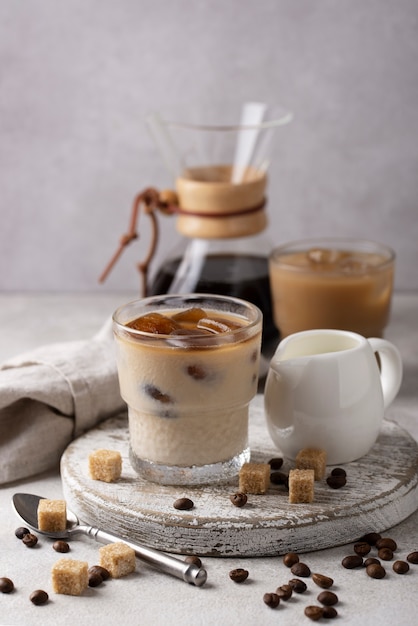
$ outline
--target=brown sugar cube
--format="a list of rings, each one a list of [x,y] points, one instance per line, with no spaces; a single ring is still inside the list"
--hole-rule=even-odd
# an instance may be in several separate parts
[[[62,558],[55,563],[52,569],[52,586],[55,593],[77,596],[82,594],[88,587],[88,562],[64,558]]]
[[[267,492],[270,482],[270,473],[271,469],[269,464],[261,463],[244,463],[239,472],[239,491],[243,493],[256,494],[263,494]]]
[[[99,449],[89,454],[89,472],[92,479],[110,483],[120,479],[122,468],[122,460],[120,452],[114,450]]]
[[[291,469],[289,472],[289,503],[311,503],[314,499],[314,469]]]
[[[66,504],[65,500],[52,500],[43,498],[39,500],[37,511],[38,527],[40,531],[49,532],[60,532],[66,530],[67,518]]]
[[[315,481],[321,480],[324,478],[326,471],[326,454],[325,450],[312,448],[306,448],[299,451],[295,460],[297,469],[314,469]]]
[[[116,542],[104,546],[99,549],[100,557],[100,565],[109,571],[109,572],[113,578],[119,578],[127,575],[135,570],[136,566],[135,550],[123,542]]]

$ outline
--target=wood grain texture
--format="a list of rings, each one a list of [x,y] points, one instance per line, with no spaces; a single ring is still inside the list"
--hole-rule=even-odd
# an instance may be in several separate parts
[[[231,504],[228,496],[237,490],[238,479],[228,484],[202,487],[165,487],[145,481],[136,475],[129,463],[127,419],[126,413],[108,420],[71,443],[62,457],[61,472],[64,494],[69,507],[77,513],[82,521],[126,538],[167,552],[216,556],[273,556],[292,551],[307,552],[352,542],[366,532],[374,531],[383,532],[405,519],[418,508],[418,446],[411,436],[392,422],[384,421],[378,440],[369,454],[358,461],[343,466],[347,472],[347,486],[338,490],[331,489],[324,480],[315,483],[315,501],[311,504],[289,504],[287,494],[281,486],[272,485],[265,495],[249,496],[247,505],[240,509]],[[250,443],[253,461],[264,462],[281,454],[270,440],[265,424],[261,395],[250,406]],[[90,479],[88,473],[88,454],[97,447],[119,450],[123,458],[122,475],[118,482],[109,484]],[[195,505],[191,511],[177,511],[172,504],[182,495],[191,498]],[[283,470],[287,471],[293,467],[292,461],[284,461]]]

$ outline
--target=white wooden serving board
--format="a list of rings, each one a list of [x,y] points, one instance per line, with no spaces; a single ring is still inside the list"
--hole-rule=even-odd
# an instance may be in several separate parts
[[[274,556],[290,551],[305,552],[340,545],[354,541],[366,532],[387,530],[406,518],[418,508],[418,446],[412,437],[392,422],[384,421],[379,439],[369,454],[358,461],[343,466],[347,472],[347,486],[334,491],[323,481],[315,482],[315,501],[311,504],[289,504],[287,494],[281,486],[272,485],[266,495],[249,495],[247,505],[240,509],[231,504],[228,496],[237,490],[238,480],[222,485],[189,488],[157,485],[141,479],[130,466],[128,448],[127,415],[122,414],[108,420],[71,443],[62,457],[61,471],[64,494],[68,505],[84,522],[125,538],[166,552],[218,556]],[[270,440],[265,424],[261,395],[256,397],[250,412],[250,443],[253,461],[264,462],[281,454]],[[122,475],[118,482],[109,484],[90,479],[88,472],[88,454],[98,448],[120,450],[123,462]],[[172,506],[175,500],[183,496],[191,498],[195,505],[191,511],[178,511]],[[284,461],[283,471],[288,471],[293,463]]]

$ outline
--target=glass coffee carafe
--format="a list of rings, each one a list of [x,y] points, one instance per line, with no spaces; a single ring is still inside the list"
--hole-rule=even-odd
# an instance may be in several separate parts
[[[162,157],[174,181],[175,193],[164,194],[164,201],[154,200],[157,206],[164,206],[165,212],[175,215],[175,228],[181,236],[180,242],[166,257],[161,265],[146,282],[146,295],[157,295],[167,293],[209,293],[239,297],[257,305],[263,313],[263,334],[262,353],[269,361],[278,342],[278,332],[274,324],[268,274],[268,255],[272,247],[265,233],[267,227],[266,206],[267,175],[271,159],[272,141],[277,128],[288,123],[292,116],[289,112],[268,107],[262,103],[248,103],[228,119],[225,110],[218,116],[196,118],[196,114],[185,118],[153,114],[148,117],[147,122]]]

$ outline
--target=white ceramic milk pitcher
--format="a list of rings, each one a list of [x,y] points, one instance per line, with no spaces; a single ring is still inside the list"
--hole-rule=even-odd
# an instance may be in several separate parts
[[[327,454],[327,464],[334,465],[350,462],[365,455],[374,444],[378,436],[385,409],[395,398],[402,380],[402,362],[398,349],[389,341],[378,338],[369,338],[347,331],[319,329],[301,332],[289,336],[281,341],[271,361],[264,392],[265,412],[270,436],[285,457],[294,459],[301,448],[311,447],[324,449]]]

